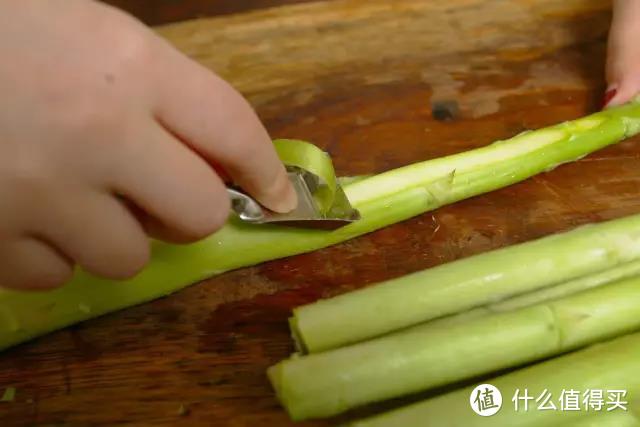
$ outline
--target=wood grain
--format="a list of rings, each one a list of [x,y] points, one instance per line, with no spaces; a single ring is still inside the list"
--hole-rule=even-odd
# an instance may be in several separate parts
[[[308,139],[331,152],[340,175],[371,173],[472,148],[530,129],[581,116],[597,108],[603,89],[604,42],[609,23],[608,0],[521,0],[506,2],[483,0],[446,1],[338,1],[290,6],[173,25],[158,30],[184,52],[226,77],[252,101],[273,136]],[[0,355],[0,387],[17,386],[16,401],[0,405],[0,425],[142,425],[293,426],[276,402],[263,371],[291,351],[286,319],[293,306],[462,257],[594,222],[640,212],[639,139],[634,139],[505,189],[455,204],[334,247],[221,275],[166,298],[107,316],[50,335]],[[295,424],[302,426],[335,426],[335,420]]]

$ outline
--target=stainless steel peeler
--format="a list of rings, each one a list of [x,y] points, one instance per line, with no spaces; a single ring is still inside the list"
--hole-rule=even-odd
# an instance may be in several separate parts
[[[239,188],[226,187],[231,200],[232,210],[245,222],[258,224],[271,223],[308,228],[335,229],[360,219],[360,213],[351,206],[341,186],[337,184],[331,206],[323,211],[314,195],[323,184],[318,176],[304,169],[293,166],[287,166],[288,176],[296,192],[298,199],[298,206],[292,211],[284,214],[276,213],[262,206]]]

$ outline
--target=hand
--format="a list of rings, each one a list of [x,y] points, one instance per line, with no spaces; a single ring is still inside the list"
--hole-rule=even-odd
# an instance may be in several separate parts
[[[627,102],[640,93],[640,0],[613,0],[613,19],[609,37],[606,75],[608,86],[604,101],[605,106],[613,106],[622,104]]]
[[[139,22],[117,10],[90,0],[24,0],[0,2],[0,209],[0,286],[25,289],[41,289],[59,286],[70,278],[75,262],[92,274],[120,280],[136,274],[146,263],[150,254],[147,234],[170,241],[187,242],[207,236],[223,225],[229,213],[229,200],[223,183],[212,165],[216,165],[267,207],[284,213],[295,206],[296,198],[268,135],[248,103],[225,82],[205,68],[186,58]]]

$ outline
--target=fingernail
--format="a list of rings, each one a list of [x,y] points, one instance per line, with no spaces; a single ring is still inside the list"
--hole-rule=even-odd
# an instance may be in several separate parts
[[[280,189],[274,193],[278,194],[276,200],[270,204],[270,208],[275,211],[281,213],[286,213],[295,209],[298,203],[298,199],[295,191],[286,174],[282,174],[282,181],[275,187]]]
[[[617,93],[617,89],[615,88],[611,88],[606,91],[604,95],[603,101],[601,107],[601,109],[605,109]]]
[[[298,203],[297,195],[294,190],[292,185],[289,185],[287,190],[285,191],[285,195],[279,204],[279,212],[289,212],[295,209]]]

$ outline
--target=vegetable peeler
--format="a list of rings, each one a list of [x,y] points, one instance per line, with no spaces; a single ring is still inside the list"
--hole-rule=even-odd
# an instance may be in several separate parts
[[[340,185],[336,183],[332,186],[317,175],[301,167],[286,165],[288,177],[297,195],[298,205],[293,211],[283,214],[274,212],[262,206],[239,188],[227,187],[227,191],[230,197],[232,209],[242,221],[257,224],[263,224],[270,223],[307,228],[336,229],[360,219],[360,212],[353,208]],[[328,199],[319,195],[327,193],[327,187],[330,187],[332,197]]]

